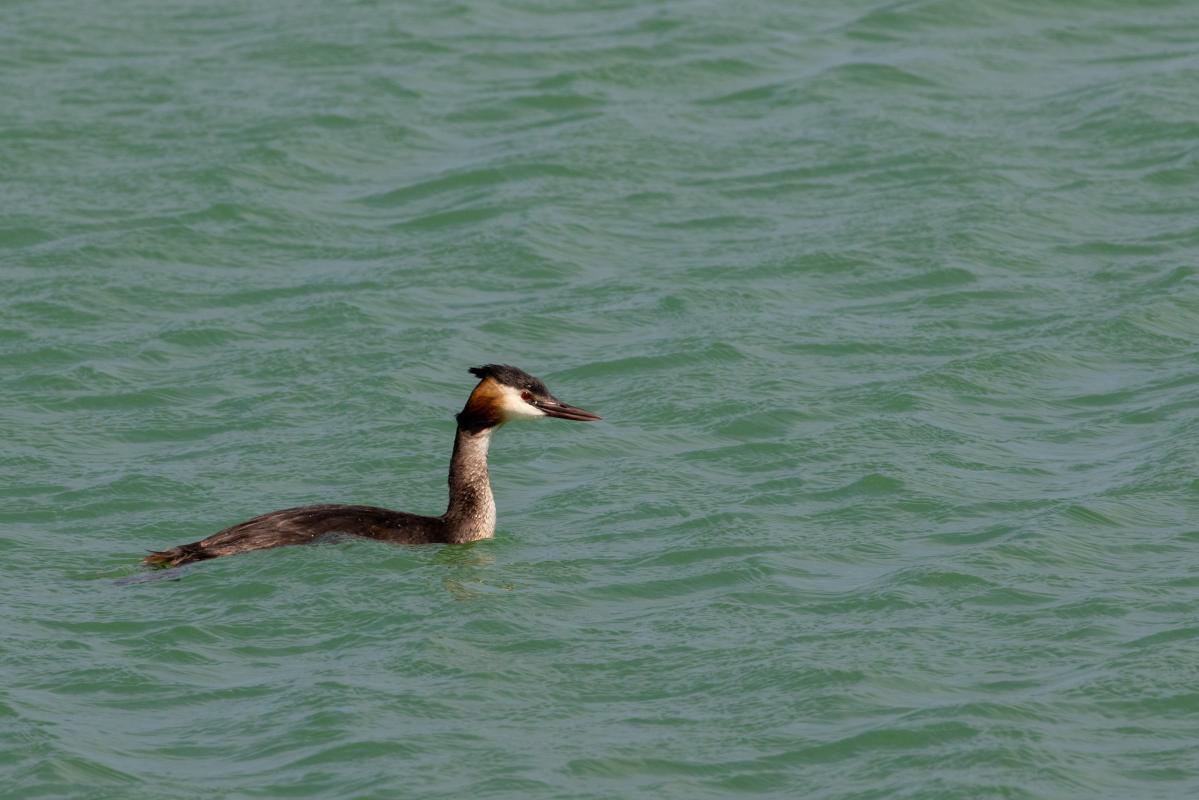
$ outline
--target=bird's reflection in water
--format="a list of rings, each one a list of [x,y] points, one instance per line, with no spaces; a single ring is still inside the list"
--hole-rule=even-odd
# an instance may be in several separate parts
[[[181,580],[184,567],[178,567],[160,570],[153,573],[142,573],[134,574],[114,580],[112,585],[119,586],[126,586],[167,580],[172,581],[177,581]]]
[[[442,585],[456,600],[463,601],[475,599],[498,591],[507,592],[514,588],[511,583],[496,583],[495,558],[487,546],[473,543],[462,545],[454,545],[441,548],[432,561],[445,569],[441,579]]]

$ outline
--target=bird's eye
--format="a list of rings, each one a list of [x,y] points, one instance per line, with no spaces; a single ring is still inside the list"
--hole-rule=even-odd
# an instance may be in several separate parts
[[[531,392],[527,391],[521,391],[521,397],[525,402],[529,403],[533,403],[534,398]]]

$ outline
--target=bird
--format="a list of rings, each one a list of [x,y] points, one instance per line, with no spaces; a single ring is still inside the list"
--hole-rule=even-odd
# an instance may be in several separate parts
[[[489,478],[487,458],[492,433],[506,422],[521,419],[553,418],[583,422],[602,420],[598,414],[564,403],[552,395],[542,380],[510,365],[488,364],[468,370],[479,379],[456,418],[457,424],[449,471],[449,500],[446,512],[439,516],[426,516],[363,505],[324,504],[295,507],[263,514],[220,531],[198,541],[152,552],[141,560],[144,565],[157,568],[177,567],[200,561],[279,546],[309,544],[329,534],[347,535],[400,544],[463,544],[495,536],[496,510]]]

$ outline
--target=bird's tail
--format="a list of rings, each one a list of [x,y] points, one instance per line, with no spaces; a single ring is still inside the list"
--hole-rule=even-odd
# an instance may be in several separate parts
[[[213,554],[208,553],[200,542],[196,542],[179,546],[160,551],[153,551],[142,559],[142,564],[156,568],[176,567],[214,557]]]

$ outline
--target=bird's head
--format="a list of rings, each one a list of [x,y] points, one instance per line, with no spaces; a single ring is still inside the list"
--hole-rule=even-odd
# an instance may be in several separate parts
[[[469,369],[471,373],[480,378],[462,411],[457,416],[459,427],[472,432],[493,428],[512,420],[551,417],[576,421],[593,421],[602,419],[597,414],[563,403],[553,396],[541,380],[515,367],[504,365],[490,364]]]

